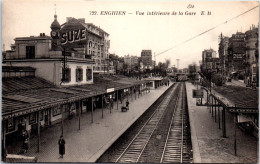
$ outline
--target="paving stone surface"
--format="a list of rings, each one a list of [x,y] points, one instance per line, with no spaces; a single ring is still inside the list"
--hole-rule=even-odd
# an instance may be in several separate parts
[[[190,83],[186,83],[187,95],[189,111],[189,115],[191,124],[192,139],[194,158],[194,163],[258,163],[259,160],[258,155],[258,139],[252,136],[247,134],[238,128],[237,128],[236,132],[237,140],[237,156],[235,156],[234,145],[234,135],[235,131],[234,120],[233,115],[229,113],[226,114],[226,132],[227,138],[222,138],[222,129],[219,128],[218,116],[216,123],[214,114],[212,118],[212,114],[207,106],[196,106],[196,99],[192,97],[192,89],[195,89],[196,87]],[[203,101],[205,104],[206,95]],[[219,121],[222,123],[222,120]]]

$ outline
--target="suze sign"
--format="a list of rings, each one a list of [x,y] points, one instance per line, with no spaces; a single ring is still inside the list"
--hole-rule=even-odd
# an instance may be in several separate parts
[[[87,30],[85,29],[76,29],[74,30],[67,31],[65,32],[61,32],[61,44],[64,45],[68,43],[73,43],[79,41],[86,40],[87,36]]]

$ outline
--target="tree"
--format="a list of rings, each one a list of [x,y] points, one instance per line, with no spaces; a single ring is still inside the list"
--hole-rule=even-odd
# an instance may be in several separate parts
[[[196,73],[196,68],[197,66],[195,62],[194,62],[188,66],[189,72],[189,76],[191,79],[195,79]]]
[[[169,67],[171,63],[170,59],[165,59],[166,68],[170,68]]]
[[[158,70],[157,68],[158,71],[157,72],[162,76],[166,76],[166,70],[167,66],[166,68],[166,63],[159,62],[158,65]]]
[[[222,86],[222,75],[219,73],[215,73],[217,74],[213,74],[212,77],[212,82],[216,84],[214,85],[221,86]]]

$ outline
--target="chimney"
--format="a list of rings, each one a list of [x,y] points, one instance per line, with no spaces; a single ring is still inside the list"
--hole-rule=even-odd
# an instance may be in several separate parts
[[[40,33],[40,36],[42,36],[42,33]]]
[[[45,33],[43,33],[42,36],[45,36]]]

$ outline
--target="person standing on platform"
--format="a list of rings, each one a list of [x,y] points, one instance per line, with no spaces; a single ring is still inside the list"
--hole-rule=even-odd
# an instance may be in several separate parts
[[[65,139],[64,141],[63,136],[60,136],[59,143],[58,141],[59,147],[59,153],[61,158],[63,158],[63,156],[65,153]]]
[[[30,139],[26,138],[23,143],[23,147],[24,153],[27,153],[29,148],[29,140]]]
[[[22,152],[25,153],[28,151],[29,147],[29,136],[27,130],[23,130],[22,135]]]
[[[113,109],[114,103],[114,101],[112,97],[110,98],[111,108],[112,109]]]
[[[23,142],[27,139],[29,138],[28,131],[27,130],[23,130],[22,134],[22,138]]]
[[[129,102],[127,98],[126,105],[127,110],[129,110]]]

